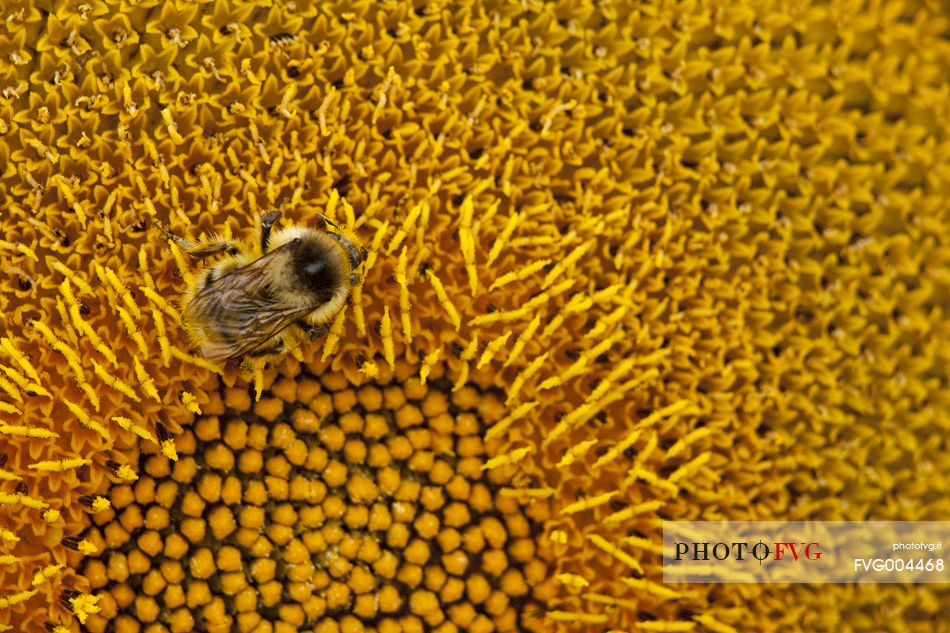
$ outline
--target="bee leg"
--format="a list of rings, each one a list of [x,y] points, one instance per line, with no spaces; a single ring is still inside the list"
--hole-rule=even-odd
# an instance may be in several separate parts
[[[191,256],[201,258],[220,253],[225,252],[231,255],[239,254],[240,250],[238,246],[232,242],[218,238],[205,243],[196,243],[163,229],[157,222],[153,225],[160,230],[166,238],[174,243]]]
[[[198,279],[197,284],[202,290],[206,288],[216,279],[215,270],[213,267],[209,267]]]
[[[251,359],[259,359],[267,357],[281,355],[286,351],[283,340],[278,340],[274,345],[267,347],[260,347],[246,353],[243,358],[244,360]]]
[[[350,276],[350,285],[355,286],[359,285],[361,281],[361,277],[359,273],[353,271]]]
[[[282,216],[282,210],[278,208],[267,213],[261,217],[261,222],[260,245],[262,254],[266,254],[269,249],[269,240],[271,231],[273,224]]]
[[[329,330],[329,326],[326,324],[322,324],[318,326],[315,326],[303,319],[298,319],[295,324],[313,341],[326,335]]]

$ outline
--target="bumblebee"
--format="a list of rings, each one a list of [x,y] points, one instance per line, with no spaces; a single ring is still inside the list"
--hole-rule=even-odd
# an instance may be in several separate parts
[[[362,282],[358,269],[367,253],[338,231],[338,227],[325,217],[326,230],[297,225],[281,228],[274,226],[282,214],[279,209],[262,215],[257,240],[250,246],[215,236],[193,242],[159,227],[164,236],[194,258],[203,258],[224,254],[224,258],[200,271],[185,291],[182,301],[182,321],[188,334],[206,359],[219,363],[237,362],[247,368],[278,356],[326,333],[331,322],[343,307],[353,287]]]

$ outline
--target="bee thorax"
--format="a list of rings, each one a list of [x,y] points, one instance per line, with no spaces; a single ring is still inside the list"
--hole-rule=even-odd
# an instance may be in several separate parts
[[[305,290],[315,295],[319,304],[327,303],[343,288],[348,284],[349,268],[339,246],[330,239],[306,239],[294,244],[292,267],[296,277],[295,281],[300,290]]]

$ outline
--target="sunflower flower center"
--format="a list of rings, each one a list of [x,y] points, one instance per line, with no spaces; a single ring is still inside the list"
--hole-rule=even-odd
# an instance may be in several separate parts
[[[110,619],[123,632],[162,622],[172,630],[252,631],[271,622],[273,630],[418,631],[441,625],[441,630],[487,631],[520,629],[519,618],[540,608],[537,594],[551,568],[535,551],[547,505],[542,502],[525,507],[501,492],[511,480],[505,469],[485,469],[484,412],[497,397],[469,385],[453,392],[448,381],[351,384],[342,374],[331,372],[319,377],[307,374],[278,380],[256,403],[244,388],[224,388],[203,408],[204,414],[175,439],[180,459],[175,464],[159,453],[141,455],[138,481],[111,488],[112,509],[98,514],[88,539],[103,545],[100,556],[88,559],[82,572],[103,596],[101,613],[90,617],[90,630],[104,630]]]

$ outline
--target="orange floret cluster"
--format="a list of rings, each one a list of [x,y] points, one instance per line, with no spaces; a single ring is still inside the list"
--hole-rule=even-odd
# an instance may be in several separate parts
[[[484,415],[503,407],[496,397],[470,386],[452,393],[441,376],[427,386],[408,380],[412,368],[403,363],[373,380],[354,386],[342,373],[323,371],[318,378],[299,366],[290,364],[261,400],[253,402],[246,389],[230,388],[210,399],[196,423],[176,438],[179,460],[172,466],[162,454],[141,455],[142,475],[135,483],[111,488],[111,509],[95,514],[95,527],[84,535],[102,554],[87,559],[79,571],[102,597],[101,610],[85,623],[90,631],[104,631],[112,621],[117,632],[160,631],[366,631],[518,631],[555,591],[547,562],[539,559],[535,543],[549,514],[547,502],[524,507],[502,492],[516,473],[511,467],[485,470]]]
[[[0,631],[180,631],[217,626],[259,631],[534,630],[549,631],[948,630],[950,593],[942,586],[803,587],[663,585],[658,543],[665,519],[945,519],[950,512],[950,389],[946,369],[950,356],[950,136],[950,17],[939,2],[722,3],[685,0],[653,4],[611,0],[436,2],[15,1],[0,6],[0,312]],[[323,213],[368,248],[363,280],[324,338],[248,378],[197,357],[183,333],[178,297],[197,265],[150,226],[155,222],[189,238],[208,232],[249,240],[261,213],[281,205],[289,222],[316,225]]]

